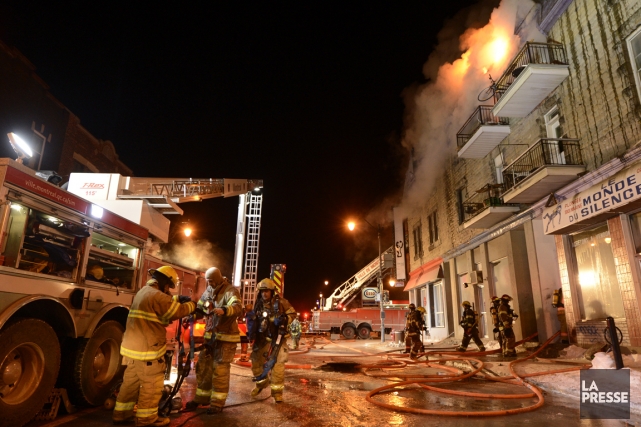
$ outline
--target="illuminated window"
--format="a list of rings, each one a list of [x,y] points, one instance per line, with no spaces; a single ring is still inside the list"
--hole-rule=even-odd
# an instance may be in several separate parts
[[[582,320],[604,319],[609,316],[616,318],[624,316],[623,302],[619,285],[617,278],[616,267],[611,245],[611,239],[607,224],[605,224],[596,228],[572,235],[571,240],[577,267],[576,275],[578,283],[577,289],[578,303]]]
[[[431,327],[444,327],[444,300],[443,285],[441,280],[439,282],[429,285],[430,299],[430,313]]]

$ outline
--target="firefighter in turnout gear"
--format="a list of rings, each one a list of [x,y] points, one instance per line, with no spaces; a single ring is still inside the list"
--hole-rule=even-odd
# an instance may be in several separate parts
[[[455,349],[461,352],[465,352],[470,341],[473,340],[481,352],[486,351],[483,343],[479,336],[479,332],[477,327],[478,323],[478,318],[476,312],[473,310],[469,301],[465,301],[461,304],[463,308],[462,320],[459,323],[464,330],[464,336],[461,345]]]
[[[169,424],[169,418],[158,418],[158,408],[164,386],[166,342],[166,327],[172,321],[188,315],[195,311],[196,305],[188,296],[171,296],[170,289],[174,289],[179,281],[176,271],[169,265],[148,271],[152,277],[136,295],[130,308],[120,352],[126,365],[123,381],[118,394],[112,418],[114,424],[124,424],[134,421],[134,407],[137,403],[135,418],[136,426],[164,426]]]
[[[501,302],[498,310],[499,322],[499,329],[503,336],[502,350],[504,357],[516,357],[515,344],[515,335],[513,329],[513,320],[519,317],[514,313],[509,304],[512,299],[509,295],[505,294],[501,297]]]
[[[499,345],[502,349],[503,338],[502,334],[499,328],[500,324],[500,320],[498,314],[498,310],[502,299],[497,296],[493,296],[491,300],[492,304],[490,308],[490,312],[494,329],[493,328],[494,339],[498,339]]]
[[[271,379],[269,376],[256,382],[255,388],[251,392],[252,397],[258,396],[261,391],[269,385],[271,386],[271,394],[277,404],[283,402],[285,364],[288,360],[288,348],[285,341],[289,333],[281,337],[280,346],[277,354],[270,354],[270,350],[273,340],[278,340],[279,329],[284,328],[286,333],[288,327],[293,321],[296,316],[296,311],[286,299],[280,297],[276,292],[276,285],[271,279],[265,278],[258,285],[258,293],[253,312],[248,313],[248,336],[253,345],[251,356],[252,370],[253,375],[257,377],[263,374],[268,355],[276,358],[271,373]]]
[[[409,311],[406,315],[406,321],[405,332],[406,336],[405,341],[406,348],[404,353],[409,353],[412,360],[417,359],[419,353],[422,349],[421,333],[424,328],[424,322],[420,311],[416,310],[416,306],[413,303],[409,305]]]
[[[207,414],[215,414],[221,412],[225,404],[229,392],[230,372],[230,365],[233,360],[237,346],[240,341],[240,334],[236,317],[242,315],[243,309],[238,290],[223,277],[219,269],[211,266],[205,273],[207,288],[198,302],[198,309],[207,315],[203,347],[196,365],[197,385],[195,398],[186,404],[185,411],[195,410],[199,405],[210,405]],[[196,317],[202,317],[201,313],[197,313]]]
[[[293,350],[297,350],[299,346],[299,341],[301,336],[302,330],[302,328],[298,318],[297,314],[295,318],[289,326],[289,330],[292,340],[292,344],[293,344],[292,348]]]

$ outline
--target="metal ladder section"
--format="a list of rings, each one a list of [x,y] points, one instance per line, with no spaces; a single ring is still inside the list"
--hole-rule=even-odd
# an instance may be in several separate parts
[[[331,310],[335,304],[344,304],[351,297],[350,301],[355,297],[358,290],[377,276],[379,267],[379,258],[377,257],[366,266],[345,282],[335,289],[333,293],[327,298],[324,310]],[[381,254],[381,259],[386,254],[393,253],[393,246],[391,246]],[[391,268],[383,268],[382,273],[383,277]]]
[[[243,288],[242,296],[244,305],[255,303],[257,280],[257,273],[259,250],[259,246],[261,219],[262,204],[263,194],[256,194],[252,193],[248,193],[247,211],[246,218],[247,222],[246,235],[246,242],[244,271],[242,280]]]

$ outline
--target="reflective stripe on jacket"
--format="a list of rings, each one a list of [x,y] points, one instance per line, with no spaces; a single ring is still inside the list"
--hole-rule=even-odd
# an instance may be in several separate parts
[[[240,334],[237,321],[238,316],[242,315],[243,309],[239,292],[237,288],[225,281],[213,290],[212,288],[211,299],[214,307],[210,307],[210,313],[215,308],[222,308],[226,313],[219,316],[211,316],[212,321],[212,332],[215,333],[215,339],[226,342],[240,342]]]
[[[184,317],[194,311],[196,306],[194,302],[179,304],[177,296],[172,297],[157,289],[158,283],[155,279],[151,279],[135,296],[127,320],[126,328],[120,351],[121,355],[132,359],[146,361],[159,359],[166,353],[166,326],[173,320]]]

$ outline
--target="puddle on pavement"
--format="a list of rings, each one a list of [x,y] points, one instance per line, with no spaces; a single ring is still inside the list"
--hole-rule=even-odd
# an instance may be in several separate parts
[[[349,381],[337,380],[339,381],[330,380],[310,379],[302,378],[299,379],[300,383],[311,387],[330,390],[341,391],[357,390],[366,391],[370,391],[381,386],[373,382]]]
[[[320,366],[317,368],[323,371],[333,372],[348,373],[358,373],[362,371],[358,368],[359,364],[351,362],[331,362]]]

